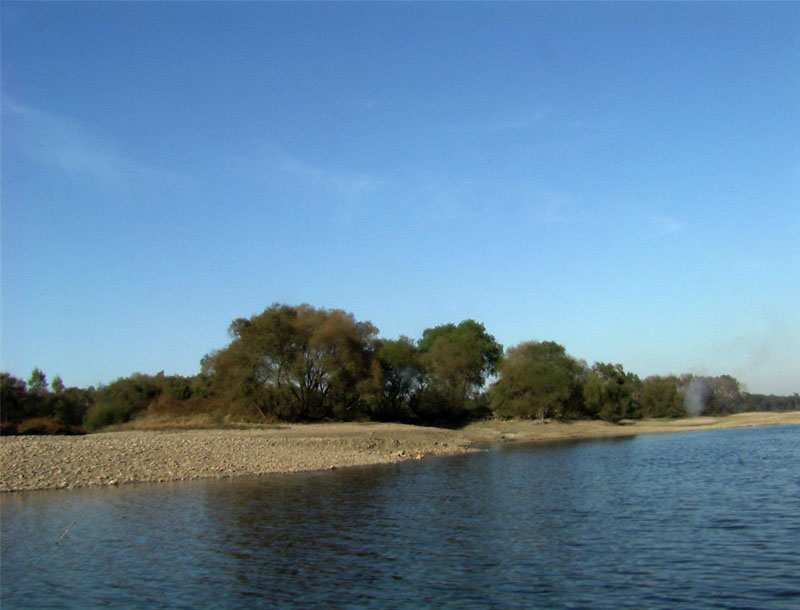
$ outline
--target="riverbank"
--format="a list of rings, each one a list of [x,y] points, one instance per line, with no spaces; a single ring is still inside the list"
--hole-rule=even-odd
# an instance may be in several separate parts
[[[390,463],[427,456],[452,455],[476,450],[475,445],[503,442],[550,442],[631,435],[767,425],[800,424],[800,412],[782,413],[749,413],[723,417],[702,417],[677,420],[649,420],[612,424],[600,421],[552,422],[545,423],[528,420],[495,420],[475,423],[458,430],[393,424],[363,423],[290,424],[239,430],[228,429],[151,431],[136,430],[102,433],[76,437],[54,436],[31,436],[3,437],[0,447],[0,491],[15,491],[182,480],[210,477],[228,477],[327,469],[362,465]]]
[[[724,416],[708,416],[668,419],[625,420],[619,425],[597,420],[581,420],[569,422],[552,422],[544,423],[533,420],[488,420],[472,424],[461,430],[473,443],[520,442],[551,442],[660,433],[684,432],[688,431],[775,425],[800,425],[800,410],[790,412],[755,412]]]

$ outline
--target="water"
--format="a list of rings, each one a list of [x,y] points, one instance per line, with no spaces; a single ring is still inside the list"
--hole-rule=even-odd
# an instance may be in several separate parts
[[[498,446],[483,454],[407,462],[402,464],[295,475],[67,491],[3,494],[2,499],[2,608],[260,608],[264,607],[497,608],[800,608],[800,425],[650,436],[547,446]]]

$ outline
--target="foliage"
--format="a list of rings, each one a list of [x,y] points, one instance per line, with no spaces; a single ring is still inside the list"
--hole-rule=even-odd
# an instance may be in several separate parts
[[[743,403],[738,380],[728,375],[713,377],[692,377],[686,390],[684,402],[688,412],[698,415],[727,414],[736,412]]]
[[[227,348],[208,355],[203,361],[204,373],[213,377],[221,390],[252,405],[264,418],[277,418],[295,421],[317,420],[329,417],[355,418],[366,408],[359,392],[372,393],[376,382],[373,375],[374,341],[377,330],[370,322],[359,322],[350,314],[340,310],[317,309],[308,305],[292,306],[275,304],[257,316],[235,319],[229,329],[232,341]]]
[[[57,375],[51,382],[50,386],[52,393],[59,393],[65,391],[65,386],[61,377]]]
[[[426,329],[418,343],[419,361],[425,376],[425,382],[417,414],[424,420],[432,421],[443,420],[458,420],[467,417],[476,405],[476,401],[489,376],[495,374],[502,352],[502,347],[491,334],[487,333],[483,324],[468,318],[457,325],[448,324]]]
[[[500,378],[492,390],[492,402],[495,412],[501,416],[538,417],[543,420],[550,417],[562,417],[581,408],[584,367],[567,353],[564,347],[552,341],[531,341],[509,348],[499,367]]]
[[[45,412],[61,422],[65,425],[76,427],[81,427],[86,414],[94,402],[94,391],[75,387],[69,387],[57,392],[52,392],[49,396]]]
[[[106,426],[123,423],[129,420],[134,413],[145,409],[153,399],[159,395],[160,389],[151,378],[139,373],[126,378],[120,378],[97,390],[96,403],[88,412],[85,419],[85,426],[90,431],[95,431]]]
[[[641,380],[634,374],[625,372],[621,364],[598,363],[591,368],[583,387],[584,402],[587,410],[593,416],[609,421],[615,422],[625,418],[637,417],[639,413],[639,407],[637,397],[642,385]]]
[[[138,413],[143,411],[161,396],[169,397],[177,402],[190,400],[193,395],[192,386],[195,380],[179,376],[165,376],[163,371],[154,376],[135,373],[128,377],[120,378],[98,389],[95,394],[95,403],[88,411],[84,419],[84,424],[87,430],[94,431],[110,425],[125,423]]]
[[[82,389],[74,387],[66,388],[57,376],[51,385],[53,392],[48,391],[45,374],[37,368],[32,372],[28,384],[5,372],[0,375],[0,404],[2,408],[2,434],[22,434],[45,433],[71,434],[81,433],[82,420],[93,400],[92,390]]]
[[[13,433],[21,435],[80,435],[85,434],[85,430],[81,427],[76,425],[66,424],[57,417],[36,417],[27,419],[15,425]]]
[[[29,409],[29,404],[26,383],[8,373],[4,372],[0,374],[0,407],[2,414],[2,420],[5,422],[17,422],[22,420],[26,416]]]
[[[783,396],[743,393],[742,394],[742,403],[738,406],[737,411],[783,411],[800,410],[800,396],[797,392],[790,396]]]
[[[639,401],[641,405],[641,412],[643,417],[654,418],[662,418],[666,417],[673,418],[683,417],[687,415],[681,390],[683,385],[680,379],[673,375],[668,376],[649,376],[643,382]]]
[[[421,393],[425,385],[425,376],[416,344],[412,339],[402,336],[396,340],[378,340],[376,349],[377,367],[373,373],[380,388],[380,393],[377,399],[370,402],[370,418],[380,421],[413,421],[419,408]]]
[[[58,374],[49,385],[44,371],[35,367],[26,382],[5,372],[0,375],[0,433],[74,433],[124,423],[144,412],[161,420],[194,416],[196,421],[333,420],[364,419],[450,425],[489,415],[525,417],[600,418],[613,422],[636,417],[681,417],[687,414],[723,414],[754,410],[790,410],[800,408],[800,396],[767,396],[742,392],[738,380],[730,376],[651,376],[642,381],[619,364],[595,363],[592,368],[570,356],[559,343],[531,341],[507,349],[504,358],[502,348],[482,324],[471,319],[427,328],[418,341],[402,336],[398,339],[378,339],[376,327],[342,310],[275,304],[251,318],[237,318],[229,325],[230,345],[207,354],[201,361],[201,373],[192,377],[134,374],[96,389],[67,388]]]
[[[43,393],[47,392],[47,381],[45,373],[37,367],[32,371],[27,384],[28,391],[31,393]]]

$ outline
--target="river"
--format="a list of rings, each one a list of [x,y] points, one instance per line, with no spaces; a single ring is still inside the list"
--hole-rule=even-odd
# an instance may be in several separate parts
[[[800,425],[656,435],[549,445],[496,445],[484,453],[321,472],[247,478],[2,494],[1,608],[254,608],[277,607],[394,608],[799,608],[800,596]]]

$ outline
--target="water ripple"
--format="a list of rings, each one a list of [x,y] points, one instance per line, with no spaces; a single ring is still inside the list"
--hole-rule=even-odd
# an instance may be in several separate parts
[[[797,608],[800,604],[800,584],[798,580],[800,521],[800,426],[718,431],[541,447],[500,445],[487,453],[393,465],[284,476],[4,495],[2,521],[2,608],[88,607],[165,608],[271,607],[396,608]],[[73,520],[67,536],[55,542]]]

